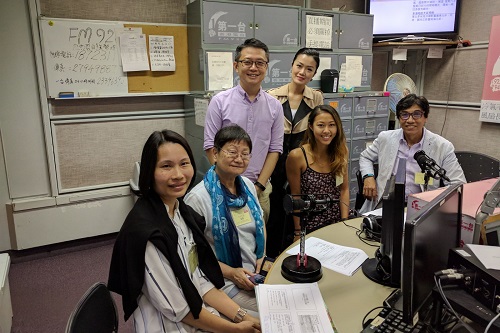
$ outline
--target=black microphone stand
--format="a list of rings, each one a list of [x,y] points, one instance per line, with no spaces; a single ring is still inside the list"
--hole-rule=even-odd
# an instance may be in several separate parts
[[[321,212],[307,209],[302,209],[298,212],[290,212],[290,214],[300,217],[300,251],[296,256],[292,255],[284,259],[281,268],[281,272],[284,278],[291,282],[300,283],[307,283],[319,281],[322,277],[322,270],[320,261],[313,257],[309,256],[305,253],[305,241],[307,220],[314,215]]]
[[[430,171],[427,170],[423,168],[421,169],[424,174],[424,192],[426,192],[428,188],[428,183],[431,176]]]

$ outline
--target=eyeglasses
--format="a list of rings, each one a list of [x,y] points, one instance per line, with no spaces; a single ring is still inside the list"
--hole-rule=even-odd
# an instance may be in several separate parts
[[[406,112],[401,112],[400,114],[400,118],[404,120],[408,120],[411,115],[414,120],[420,119],[423,115],[424,117],[424,112],[420,111],[417,110],[412,113]]]
[[[238,158],[240,155],[243,160],[248,160],[251,158],[252,154],[247,152],[238,153],[240,152],[233,150],[226,151],[228,150],[220,149],[222,151],[226,154],[229,158],[234,159]]]
[[[226,154],[229,158],[234,159],[238,158],[239,156],[244,160],[249,161],[252,156],[252,154],[247,152],[244,152],[240,153],[234,150],[226,151],[228,150],[220,149],[222,151]]]
[[[261,60],[254,61],[246,59],[244,60],[242,60],[236,61],[242,64],[244,68],[250,68],[255,64],[256,67],[260,69],[266,68],[268,63],[268,62]]]

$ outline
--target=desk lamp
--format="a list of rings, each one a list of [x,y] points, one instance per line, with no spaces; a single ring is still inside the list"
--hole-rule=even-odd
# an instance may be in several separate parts
[[[309,218],[321,212],[330,207],[333,202],[338,202],[339,200],[334,198],[329,194],[315,194],[305,195],[300,194],[296,195],[286,195],[283,201],[283,205],[286,213],[300,217],[300,251],[296,256],[292,255],[284,259],[281,268],[281,272],[284,278],[291,282],[302,283],[306,283],[315,282],[321,279],[322,275],[321,263],[316,258],[306,255],[305,248],[306,222]],[[325,199],[315,199],[318,196]]]
[[[479,244],[480,234],[480,230],[482,226],[484,221],[494,212],[495,208],[500,207],[500,177],[488,192],[486,192],[484,199],[480,207],[480,211],[476,214],[475,221],[475,225],[473,239],[473,244]],[[496,240],[497,244],[490,244],[493,245],[498,245],[498,240],[499,236],[497,230],[497,235]]]

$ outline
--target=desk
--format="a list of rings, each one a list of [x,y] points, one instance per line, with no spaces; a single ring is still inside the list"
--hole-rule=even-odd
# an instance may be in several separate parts
[[[380,285],[367,279],[360,268],[353,276],[346,276],[323,267],[323,276],[318,284],[327,307],[337,328],[340,333],[354,333],[362,331],[362,319],[374,307],[381,306],[384,300],[394,289]],[[373,257],[376,248],[363,243],[356,235],[356,230],[348,227],[341,223],[337,223],[313,232],[305,237],[316,237],[335,244],[357,248],[361,249],[367,253],[369,257]],[[292,283],[282,277],[281,272],[281,265],[284,259],[289,256],[285,250],[276,260],[266,278],[264,283],[271,284],[288,284]],[[358,218],[346,221],[346,223],[359,229],[362,219]],[[290,246],[287,250],[299,243],[297,242]]]

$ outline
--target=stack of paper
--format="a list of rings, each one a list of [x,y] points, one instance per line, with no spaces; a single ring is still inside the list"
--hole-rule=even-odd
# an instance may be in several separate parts
[[[337,332],[333,324],[330,320],[326,307],[317,283],[301,283],[303,284],[273,285],[261,284],[255,287],[255,291],[259,309],[259,313],[262,333],[299,333],[308,332],[335,333]]]
[[[314,237],[311,237],[305,240],[305,251],[307,256],[311,256],[320,261],[322,267],[324,267],[345,275],[351,276],[358,270],[361,265],[369,256],[362,250],[355,248],[347,247],[331,243]],[[300,245],[298,245],[286,252],[292,255],[299,253]]]

